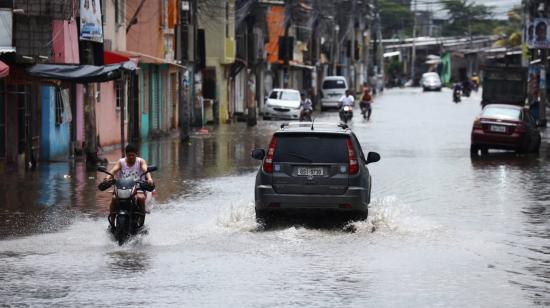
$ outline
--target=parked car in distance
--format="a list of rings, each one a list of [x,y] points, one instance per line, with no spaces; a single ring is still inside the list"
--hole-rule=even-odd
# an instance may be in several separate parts
[[[366,165],[380,160],[380,154],[370,151],[366,157],[355,135],[346,125],[299,123],[290,123],[281,127],[272,137],[268,150],[257,149],[252,152],[252,157],[264,161],[257,174],[255,185],[255,206],[256,218],[259,223],[268,225],[280,214],[287,214],[300,217],[308,217],[315,214],[328,214],[335,219],[354,220],[365,220],[368,215],[368,207],[371,197],[371,176]]]
[[[420,83],[423,89],[423,91],[433,90],[437,91],[441,91],[442,85],[442,84],[441,80],[438,74],[434,72],[428,72],[423,74]]]
[[[320,102],[321,110],[325,110],[329,108],[338,108],[340,98],[345,95],[348,85],[346,79],[342,76],[326,76],[323,80],[320,92],[321,98]]]
[[[527,109],[521,106],[501,104],[489,104],[484,107],[479,117],[474,121],[471,136],[471,145],[470,152],[472,156],[477,156],[480,150],[482,154],[487,154],[489,149],[495,149],[514,150],[521,153],[534,152],[539,152],[541,141],[541,135],[534,120]]]
[[[270,93],[266,100],[265,107],[263,113],[263,119],[266,120],[273,118],[293,120],[298,120],[300,116],[301,110],[300,101],[301,103],[300,92],[292,89],[273,89]]]

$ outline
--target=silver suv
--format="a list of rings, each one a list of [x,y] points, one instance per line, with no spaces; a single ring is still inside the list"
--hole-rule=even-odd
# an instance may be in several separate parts
[[[290,214],[307,215],[317,213],[325,213],[334,214],[347,220],[363,220],[367,218],[371,194],[371,177],[366,165],[380,160],[380,154],[371,152],[365,157],[355,134],[344,125],[303,123],[283,124],[273,136],[267,152],[263,149],[257,149],[252,152],[252,157],[264,161],[257,174],[255,186],[255,208],[257,222],[268,225],[277,214]]]

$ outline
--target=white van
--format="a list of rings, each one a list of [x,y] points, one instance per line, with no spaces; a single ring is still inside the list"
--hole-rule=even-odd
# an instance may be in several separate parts
[[[333,107],[337,108],[339,105],[339,101],[341,97],[345,95],[348,85],[345,78],[342,76],[326,76],[323,80],[320,93],[321,95],[321,110],[324,110],[328,108]]]

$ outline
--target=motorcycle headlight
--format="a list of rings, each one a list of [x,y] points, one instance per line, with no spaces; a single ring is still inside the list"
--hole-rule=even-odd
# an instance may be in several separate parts
[[[117,192],[117,196],[121,199],[129,199],[132,195],[132,189],[118,189]]]

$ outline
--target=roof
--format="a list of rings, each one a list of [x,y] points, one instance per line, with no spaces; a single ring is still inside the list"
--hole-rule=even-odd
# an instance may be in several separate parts
[[[274,91],[285,91],[294,92],[298,92],[299,94],[299,91],[295,89],[291,89],[279,88],[275,88],[271,90]]]
[[[331,123],[321,122],[317,123],[313,122],[293,122],[291,123],[285,123],[281,124],[280,128],[276,133],[320,133],[343,134],[348,135],[352,132],[347,125],[343,124],[335,125],[337,124]]]
[[[484,109],[490,107],[504,108],[509,109],[517,109],[521,110],[525,108],[525,107],[520,105],[506,104],[494,104],[488,103],[484,108]]]

